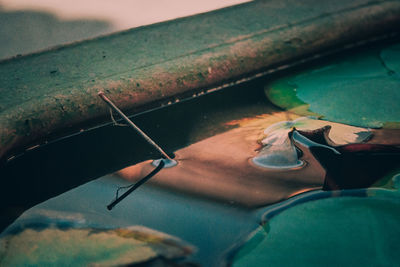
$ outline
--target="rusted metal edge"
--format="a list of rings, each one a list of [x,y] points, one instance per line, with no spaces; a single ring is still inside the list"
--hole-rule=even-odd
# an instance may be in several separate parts
[[[187,93],[216,87],[249,75],[264,73],[271,67],[276,67],[291,61],[340,46],[344,46],[387,33],[398,31],[400,23],[400,1],[340,1],[334,5],[309,1],[273,1],[253,2],[200,15],[140,28],[39,53],[0,62],[0,158],[4,158],[17,149],[25,148],[62,129],[75,129],[85,123],[107,117],[108,110],[97,96],[98,91],[105,91],[121,109],[142,111],[151,103]]]

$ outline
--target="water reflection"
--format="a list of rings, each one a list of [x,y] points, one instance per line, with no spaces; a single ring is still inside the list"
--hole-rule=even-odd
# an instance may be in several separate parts
[[[311,246],[306,255],[315,254],[313,248],[321,244],[322,237],[345,233],[336,246],[328,247],[327,251],[334,251],[351,232],[345,229],[367,228],[371,219],[368,212],[372,210],[375,218],[385,217],[390,219],[390,223],[379,229],[397,229],[398,192],[391,190],[361,190],[325,192],[314,189],[322,188],[326,172],[308,149],[301,152],[301,159],[308,163],[298,170],[275,171],[251,165],[250,159],[258,155],[263,146],[268,145],[281,138],[266,139],[262,134],[264,129],[282,121],[278,126],[295,125],[286,123],[295,119],[296,115],[265,106],[254,108],[254,99],[237,109],[239,115],[233,113],[229,103],[223,112],[218,98],[215,113],[203,111],[204,106],[196,106],[201,111],[187,117],[182,115],[194,110],[193,106],[184,108],[178,113],[185,123],[164,121],[159,113],[159,127],[154,127],[154,119],[148,126],[177,153],[178,166],[163,170],[153,183],[163,187],[149,186],[142,187],[111,212],[106,211],[106,207],[118,187],[128,183],[109,175],[63,194],[37,206],[26,212],[2,234],[3,237],[17,229],[29,228],[32,224],[41,225],[45,222],[62,220],[75,222],[74,227],[90,227],[101,229],[142,225],[177,237],[197,247],[200,251],[188,259],[209,266],[217,266],[230,248],[258,226],[261,211],[267,211],[267,220],[278,214],[284,215],[285,208],[295,208],[294,217],[275,216],[283,220],[270,228],[278,233],[275,237],[276,245],[267,248],[268,252],[291,245],[293,239],[299,244],[313,234],[313,229],[323,229],[307,244]],[[44,199],[42,192],[55,194],[111,170],[116,165],[125,166],[155,155],[145,151],[135,158],[131,149],[136,142],[130,144],[117,150],[111,146],[106,156],[94,149],[86,155],[87,159],[94,154],[99,154],[91,167],[73,161],[80,161],[85,152],[81,151],[80,158],[76,157],[75,150],[65,141],[63,153],[66,161],[73,164],[63,166],[67,171],[52,165],[46,174],[36,166],[35,180],[29,182],[38,189],[34,195],[37,202]],[[378,143],[382,141],[398,145],[398,130],[389,129],[377,130],[368,130],[346,126],[335,135],[335,124],[328,122],[333,128],[325,142],[336,147],[341,141]],[[118,175],[128,180],[135,180],[152,167],[150,160],[119,171]],[[352,196],[342,200],[329,199],[326,206],[315,200],[335,196]],[[323,226],[331,226],[330,222],[338,220],[341,228],[325,231]],[[284,259],[293,249],[277,252],[278,259]],[[279,202],[285,200],[281,204],[257,210],[253,207]],[[306,202],[313,207],[318,206],[315,213],[306,213],[311,210],[301,205]],[[260,246],[255,256],[265,256],[265,246]],[[55,147],[53,153],[44,154],[49,158],[61,152]],[[262,237],[269,231],[266,226],[260,230]],[[159,129],[171,129],[171,124],[175,127],[167,134]],[[367,200],[353,198],[370,196],[373,201]],[[95,143],[103,138],[92,140],[88,137],[85,141]],[[21,164],[33,168],[26,171],[31,175],[35,166]],[[307,231],[298,231],[298,226],[305,226]],[[306,233],[304,237],[297,239],[297,233]],[[123,135],[131,142],[131,133]],[[20,202],[27,201],[21,193]],[[321,214],[325,216],[322,222],[318,221]],[[48,188],[41,187],[44,179]],[[204,123],[208,127],[200,127],[199,122]],[[89,172],[89,168],[96,169],[96,173]],[[264,240],[259,237],[255,245]],[[15,173],[17,166],[8,173]],[[349,250],[358,248],[349,245]],[[238,256],[246,256],[248,251]],[[303,193],[312,189],[312,193]],[[327,256],[322,252],[318,256]],[[114,145],[120,140],[113,140]],[[399,181],[392,181],[393,186]],[[218,111],[223,115],[217,116]]]
[[[282,121],[269,126],[263,131],[266,136],[261,142],[263,147],[258,155],[253,158],[253,162],[257,165],[262,167],[274,169],[295,169],[300,167],[305,164],[304,161],[300,160],[298,155],[300,151],[296,151],[295,146],[288,136],[293,129],[301,130],[313,136],[318,135],[316,132],[325,127],[329,127],[329,130],[325,132],[323,143],[328,143],[335,146],[341,144],[358,143],[370,139],[372,133],[367,129],[359,128],[337,123],[321,121],[311,117],[301,117],[291,121]]]
[[[294,142],[289,137],[289,133],[295,128],[313,137],[319,137],[321,128],[329,127],[329,131],[324,131],[326,138],[321,144],[314,143],[322,148],[327,142],[333,146],[364,142],[371,139],[373,133],[367,129],[308,118],[298,118],[292,121],[278,121],[282,118],[294,116],[287,112],[275,112],[275,113],[259,115],[250,119],[246,118],[235,122],[239,127],[208,138],[176,151],[176,159],[179,163],[176,167],[160,171],[149,183],[205,197],[252,207],[271,204],[281,201],[298,193],[322,188],[325,183],[326,172],[321,165],[322,159],[308,149],[296,150]],[[149,160],[126,168],[116,173],[121,177],[130,181],[137,181],[154,169]],[[355,187],[367,186],[367,182],[360,184],[346,176],[350,185],[353,181]],[[346,165],[345,171],[351,169],[352,162]],[[379,179],[382,175],[374,175],[374,179]],[[349,173],[354,174],[354,170]]]
[[[302,168],[287,168],[283,169],[258,167],[250,163],[251,159],[264,152],[258,152],[260,146],[259,139],[264,129],[279,119],[291,115],[284,113],[277,112],[269,114],[260,115],[251,119],[244,119],[244,122],[236,121],[239,127],[205,139],[184,148],[175,151],[175,158],[178,162],[177,166],[162,170],[148,182],[160,186],[229,203],[235,203],[250,207],[265,205],[284,200],[296,192],[313,190],[322,188],[324,182],[325,172],[314,158],[310,155],[306,155],[303,159],[309,163]],[[121,177],[130,181],[136,181],[142,178],[154,168],[149,161],[146,161],[126,168],[116,173]],[[286,133],[287,144],[286,148],[291,149],[297,161],[297,154]]]
[[[136,191],[134,195],[128,197],[111,211],[107,211],[106,206],[115,193],[116,187],[128,184],[111,176],[105,176],[38,205],[25,213],[5,231],[1,234],[1,238],[17,229],[25,229],[34,223],[47,225],[59,222],[74,222],[73,228],[88,228],[107,229],[124,228],[133,225],[144,225],[149,228],[180,238],[198,248],[197,252],[187,260],[202,263],[206,266],[219,266],[220,257],[235,243],[247,235],[249,231],[258,225],[259,215],[254,211],[227,204],[219,204],[190,196],[146,186]]]

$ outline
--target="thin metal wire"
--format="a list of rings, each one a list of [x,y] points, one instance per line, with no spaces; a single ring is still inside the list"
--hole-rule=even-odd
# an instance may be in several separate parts
[[[145,140],[162,154],[166,159],[171,160],[173,159],[159,146],[146,134],[137,126],[119,109],[103,92],[99,92],[98,94],[101,99],[106,103],[114,110],[118,113],[125,122],[140,134]]]

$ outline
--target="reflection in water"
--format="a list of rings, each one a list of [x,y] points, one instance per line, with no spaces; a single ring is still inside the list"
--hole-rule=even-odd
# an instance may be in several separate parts
[[[309,163],[301,168],[288,169],[265,168],[256,166],[250,163],[252,158],[259,154],[259,139],[264,129],[272,123],[288,115],[283,112],[278,112],[257,117],[244,123],[239,127],[203,140],[175,152],[178,165],[172,168],[162,170],[148,182],[181,191],[227,202],[236,203],[247,206],[259,206],[274,203],[285,199],[297,192],[322,188],[324,181],[325,172],[314,158],[309,155],[304,155],[303,159]],[[148,161],[146,161],[121,170],[117,173],[120,177],[132,181],[140,179],[154,168]],[[293,145],[288,145],[288,149],[294,149]]]
[[[276,171],[251,165],[250,159],[256,156],[262,145],[270,145],[279,138],[269,138],[263,135],[265,128],[269,129],[267,133],[274,137],[275,129],[285,133],[294,126],[303,130],[314,129],[318,130],[320,123],[329,124],[332,128],[329,137],[331,141],[348,143],[372,136],[368,142],[388,141],[384,134],[378,135],[383,131],[393,137],[397,136],[396,132],[384,130],[367,131],[363,129],[306,118],[300,119],[289,127],[287,122],[281,123],[298,117],[288,112],[273,112],[263,115],[253,115],[246,119],[230,121],[228,125],[237,127],[204,139],[176,151],[177,166],[165,169],[154,180],[155,184],[176,189],[167,190],[149,186],[142,187],[122,202],[111,212],[106,211],[106,206],[114,195],[118,187],[126,185],[125,181],[109,176],[89,183],[39,205],[26,212],[0,236],[4,238],[20,229],[31,228],[31,224],[42,225],[53,225],[56,221],[72,222],[73,229],[87,228],[96,229],[111,229],[128,227],[132,225],[142,225],[178,237],[198,248],[198,252],[187,259],[208,266],[218,266],[225,257],[225,252],[258,226],[260,219],[260,212],[270,208],[250,209],[242,206],[258,206],[278,202],[303,192],[302,196],[292,198],[282,204],[286,207],[292,202],[294,206],[309,200],[312,195],[335,196],[336,192],[325,192],[303,193],[310,190],[321,188],[325,177],[325,172],[309,151],[303,151],[301,159],[308,163],[301,169]],[[154,168],[150,160],[121,170],[118,174],[128,179],[142,178],[142,173]],[[209,198],[223,200],[223,202],[211,202]],[[272,206],[270,214],[276,214],[273,209],[281,206]],[[195,194],[207,197],[196,199]],[[183,191],[191,194],[182,194],[177,191]],[[356,191],[362,194],[366,191]],[[58,229],[52,232],[58,234]]]
[[[162,159],[153,160],[152,163],[153,166],[157,167],[162,160],[164,163],[164,168],[169,168],[174,167],[179,163],[175,160],[171,159],[167,159],[161,158]]]
[[[331,130],[326,136],[327,140],[336,145],[344,143],[343,144],[363,142],[371,137],[371,133],[366,129],[335,123],[323,121],[305,117],[302,117],[292,121],[283,121],[272,125],[265,129],[264,134],[268,136],[262,140],[263,147],[258,155],[252,159],[256,165],[267,168],[282,169],[287,169],[300,167],[305,163],[299,159],[298,154],[293,143],[289,138],[289,134],[294,128],[308,132],[312,132],[324,127],[329,126]]]
[[[239,120],[228,123],[240,126],[202,140],[175,152],[178,166],[164,169],[156,179],[154,183],[178,190],[171,191],[149,186],[142,187],[130,196],[111,212],[106,212],[106,206],[119,186],[124,186],[125,182],[109,176],[89,183],[39,205],[26,212],[0,236],[6,243],[10,234],[29,231],[33,223],[40,227],[47,225],[65,225],[65,222],[73,222],[71,235],[82,231],[78,229],[109,229],[122,228],[134,225],[142,225],[177,237],[197,247],[199,251],[186,259],[209,266],[218,266],[225,258],[225,252],[244,238],[252,230],[256,228],[260,220],[260,213],[269,210],[268,217],[281,211],[280,207],[290,207],[311,200],[315,196],[331,197],[339,193],[315,191],[309,194],[303,192],[322,187],[325,172],[309,151],[303,151],[301,159],[308,163],[302,168],[294,170],[275,171],[251,165],[249,159],[257,155],[263,139],[265,145],[280,138],[266,138],[262,134],[266,127],[287,133],[288,123],[279,123],[285,118],[292,118],[292,114],[285,112],[274,112],[270,114],[255,116],[251,119]],[[332,140],[351,142],[363,136],[373,135],[379,131],[366,131],[367,135],[360,134],[366,130],[332,123]],[[119,175],[131,180],[153,167],[150,160],[119,171]],[[295,126],[304,130],[316,128],[319,123],[328,123],[304,118],[296,121],[303,123]],[[247,209],[233,203],[250,206],[258,206],[280,201],[301,193],[303,194],[283,202],[281,206],[275,206],[257,209]],[[50,229],[34,234],[36,239],[40,239],[41,234],[62,234],[59,229]],[[365,195],[365,191],[350,191],[357,195]],[[247,249],[234,259],[247,256]],[[207,198],[215,198],[225,202],[211,202]],[[297,222],[309,219],[302,217],[291,221]],[[207,196],[206,198],[195,198],[195,194]],[[261,246],[256,255],[260,254],[265,248]],[[181,194],[176,191],[185,191],[191,194]],[[270,137],[276,132],[268,130]],[[57,238],[51,238],[51,242],[57,242]],[[375,139],[370,137],[369,143]],[[319,133],[317,128],[313,133]]]
[[[315,157],[327,172],[324,187],[325,190],[334,190],[369,187],[384,176],[393,170],[400,167],[400,148],[398,144],[387,145],[383,144],[361,143],[338,146],[331,147],[325,143],[317,143],[313,141],[313,135],[309,139],[295,130],[292,135],[296,147],[303,151],[307,151]],[[318,131],[318,135],[327,136],[328,128],[324,127],[322,132]]]
[[[1,190],[0,199],[3,204],[1,208],[0,227],[1,231],[14,220],[25,210],[50,198],[54,197],[75,187],[143,160],[159,158],[159,154],[146,143],[141,136],[135,135],[129,127],[106,126],[81,132],[80,134],[58,140],[28,151],[22,156],[17,157],[4,166],[0,166],[0,176],[6,178]],[[227,130],[235,127],[235,125],[226,125],[226,121],[233,121],[246,117],[253,117],[259,114],[270,113],[277,109],[266,104],[262,89],[263,81],[259,80],[204,96],[172,105],[147,113],[139,114],[131,117],[136,123],[167,151],[171,152]],[[115,191],[105,199],[106,205],[115,195]]]
[[[162,190],[149,186],[142,187],[123,201],[111,211],[107,211],[106,206],[109,200],[113,197],[118,186],[123,186],[128,184],[109,175],[86,184],[45,202],[27,211],[7,229],[0,235],[1,239],[10,233],[19,232],[23,229],[28,228],[33,224],[78,229],[82,228],[105,229],[125,228],[134,225],[144,225],[149,228],[174,236],[189,243],[199,250],[189,257],[188,261],[198,262],[206,266],[220,266],[221,257],[233,244],[237,242],[258,225],[260,215],[256,211],[244,209],[232,205],[216,203],[169,191]],[[57,240],[53,240],[56,244]]]
[[[41,225],[45,222],[54,222],[66,216],[66,221],[73,221],[74,228],[109,229],[122,228],[134,225],[142,225],[177,237],[197,247],[199,251],[187,259],[209,266],[218,266],[230,247],[247,236],[249,232],[259,226],[261,212],[267,211],[265,217],[270,223],[256,233],[256,242],[250,241],[234,258],[236,264],[258,264],[266,257],[274,263],[294,259],[300,262],[312,261],[316,257],[321,257],[318,263],[332,256],[331,252],[341,250],[331,258],[351,262],[348,256],[361,255],[360,260],[365,259],[365,251],[374,252],[376,245],[368,246],[368,240],[360,239],[372,226],[381,231],[383,238],[373,236],[379,241],[388,240],[388,259],[394,258],[389,247],[396,247],[398,232],[391,238],[392,231],[398,229],[399,192],[384,189],[350,190],[324,192],[316,189],[323,187],[325,172],[310,150],[302,151],[300,159],[307,163],[301,169],[277,171],[252,165],[251,159],[258,155],[261,147],[271,145],[292,127],[301,128],[302,119],[293,124],[283,123],[272,125],[278,122],[292,120],[299,117],[288,112],[274,112],[270,107],[267,115],[260,115],[260,109],[238,109],[239,116],[229,118],[238,120],[225,124],[226,129],[219,124],[233,114],[229,103],[227,109],[221,112],[223,119],[214,121],[209,120],[203,111],[187,118],[184,131],[172,131],[167,135],[159,129],[170,129],[172,123],[179,129],[183,128],[181,122],[172,122],[154,129],[172,148],[179,148],[176,152],[177,166],[163,170],[153,182],[165,188],[146,186],[141,188],[110,212],[106,211],[106,206],[118,187],[126,185],[126,181],[110,176],[88,183],[39,205],[26,212],[0,236],[4,238],[20,229],[30,228],[32,224]],[[340,151],[340,144],[363,140],[370,143],[391,142],[395,144],[399,139],[398,130],[369,130],[328,123],[332,127],[327,143]],[[150,160],[122,170],[117,174],[129,180],[140,177],[152,167]],[[60,168],[54,168],[47,177],[47,183],[55,185],[73,179],[78,171],[63,172],[63,176],[57,174]],[[276,136],[268,130],[270,136],[266,138],[262,134],[265,128],[284,126],[284,130]],[[283,201],[279,204],[259,209],[249,208],[273,203]],[[108,157],[107,162],[120,156],[122,149]],[[210,128],[199,127],[198,121],[206,121]],[[344,242],[349,236],[354,238],[348,244]],[[249,116],[244,116],[244,111],[253,110]],[[102,163],[96,162],[94,168],[101,168]],[[312,134],[319,134],[320,124]],[[192,106],[181,112],[186,114],[188,110],[194,110]],[[79,172],[86,170],[85,166],[80,165]],[[367,248],[356,254],[358,248]],[[391,185],[397,185],[399,181],[392,181]],[[124,136],[132,142],[131,135]],[[36,179],[32,185],[41,184]],[[209,199],[223,200],[215,203]],[[219,108],[223,101],[216,101]],[[66,142],[63,152],[68,151]],[[206,196],[199,199],[194,195]],[[241,120],[243,116],[252,119]],[[188,123],[192,131],[188,133]],[[190,137],[194,131],[196,138]],[[189,192],[184,195],[178,191]],[[351,254],[344,254],[349,251],[355,252]],[[297,257],[286,257],[292,254]],[[315,191],[303,193],[311,189]],[[72,153],[67,156],[77,156]],[[45,188],[51,191],[55,188]]]
[[[304,161],[299,160],[298,154],[294,146],[286,133],[278,137],[280,139],[276,140],[280,143],[274,143],[263,147],[258,155],[251,160],[256,164],[261,167],[272,169],[292,169],[300,167],[304,165]]]
[[[355,127],[308,118],[299,118],[293,121],[280,121],[278,120],[292,115],[285,112],[270,113],[250,119],[235,122],[239,127],[206,139],[175,152],[179,164],[174,168],[162,170],[149,182],[182,191],[228,202],[232,202],[247,206],[259,206],[279,202],[298,193],[322,188],[325,181],[325,171],[310,151],[303,151],[300,159],[288,133],[295,127],[304,131],[312,132],[330,124],[329,139],[333,145],[361,142],[371,139],[372,132],[363,128]],[[138,180],[155,168],[147,161],[121,170],[117,174],[125,179],[132,181]],[[259,146],[260,138],[263,146],[260,151]],[[267,136],[261,139],[263,131]]]

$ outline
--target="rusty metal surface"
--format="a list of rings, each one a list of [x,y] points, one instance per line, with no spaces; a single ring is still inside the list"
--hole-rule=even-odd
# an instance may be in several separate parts
[[[190,17],[139,28],[38,53],[11,59],[0,62],[0,159],[12,152],[36,143],[55,133],[78,130],[84,124],[108,120],[108,110],[97,96],[99,91],[104,91],[122,109],[136,112],[145,110],[149,105],[190,93],[218,86],[265,70],[308,55],[396,31],[400,28],[400,1],[334,1],[274,1],[257,1]]]

